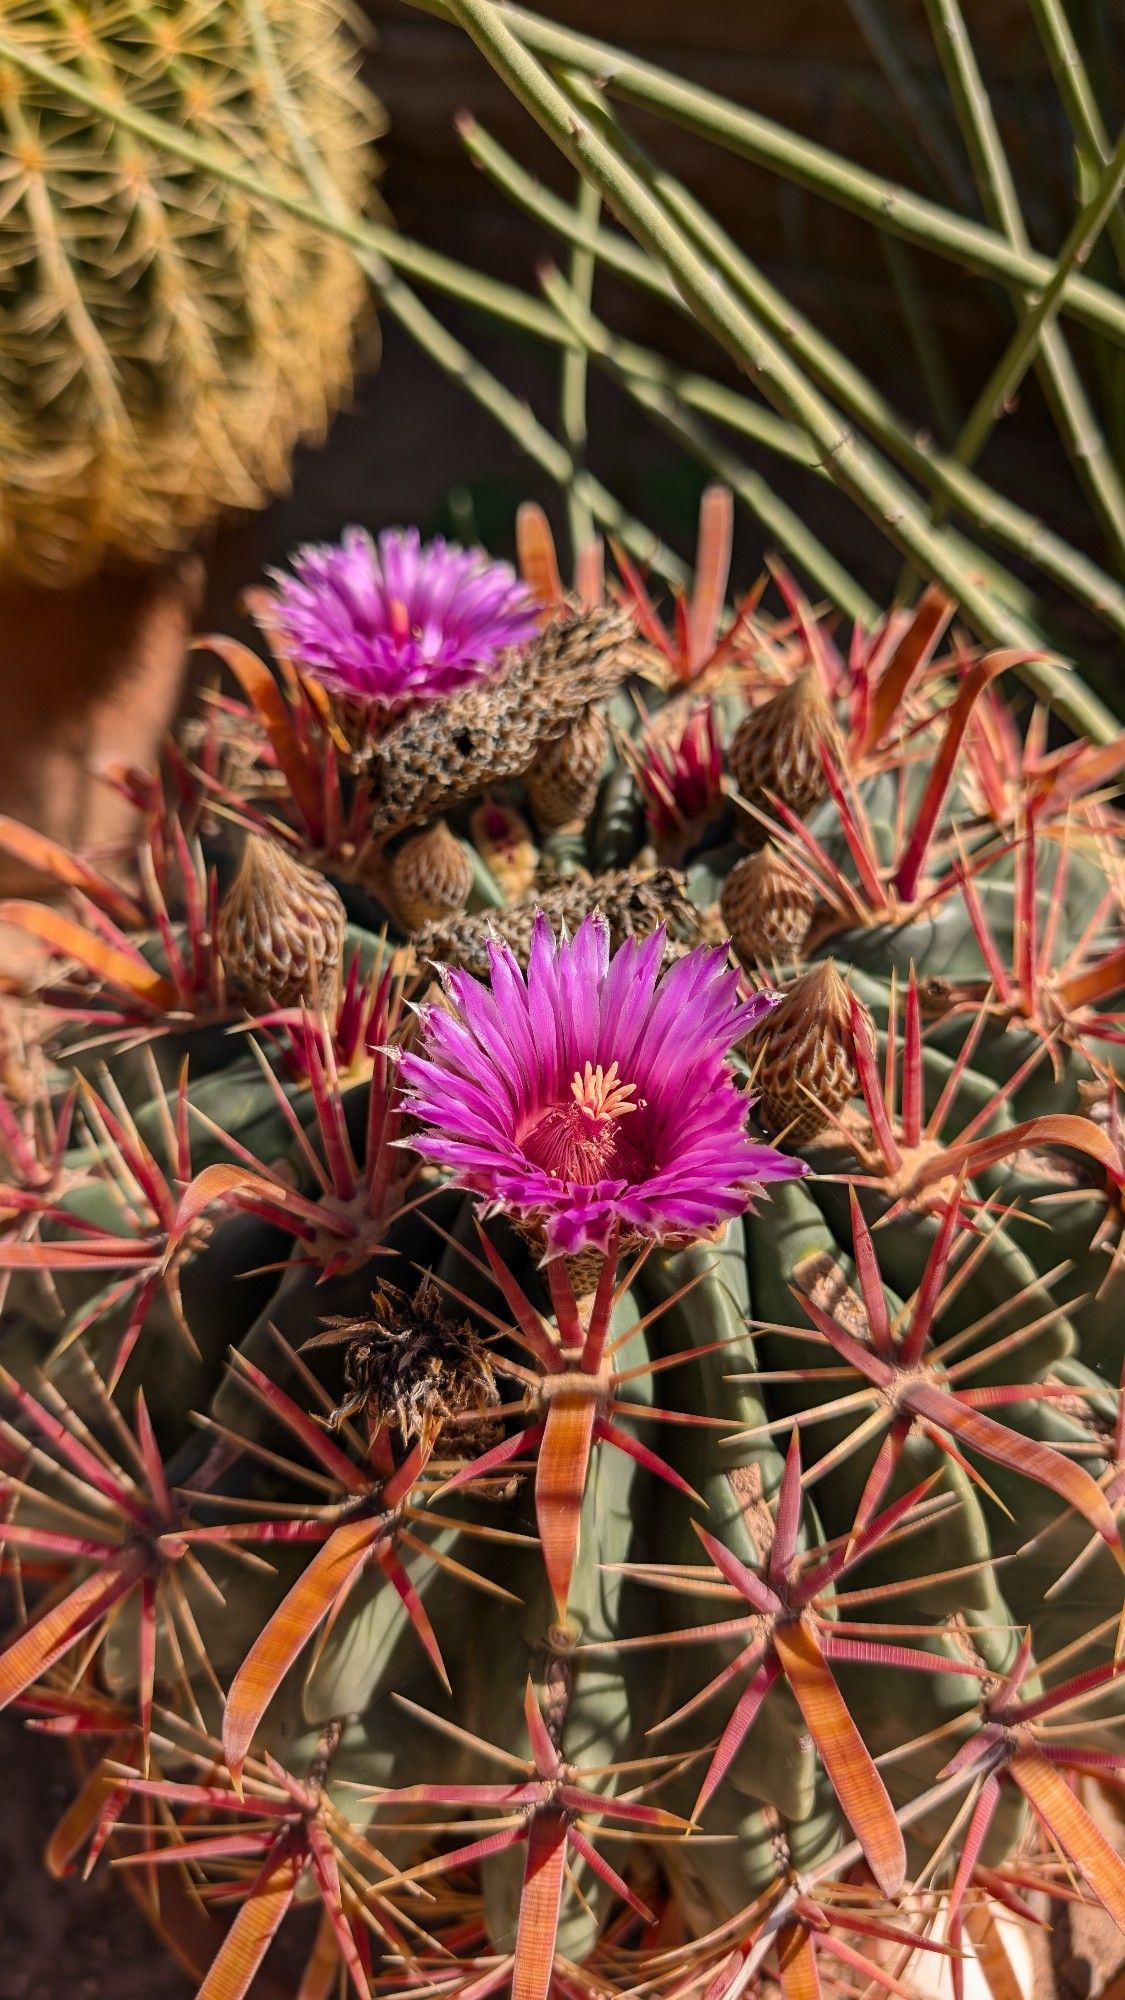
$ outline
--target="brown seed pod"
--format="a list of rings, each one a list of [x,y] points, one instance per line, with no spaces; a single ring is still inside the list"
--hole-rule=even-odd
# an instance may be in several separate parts
[[[720,903],[722,918],[738,955],[747,965],[762,960],[790,961],[798,956],[808,934],[816,901],[805,879],[781,857],[769,841],[759,852],[744,857],[735,864],[724,886]]]
[[[773,1135],[784,1132],[788,1145],[803,1145],[819,1133],[860,1089],[851,1017],[851,992],[831,959],[809,969],[785,989],[779,1004],[746,1042],[746,1052],[754,1071],[758,1117]],[[873,1039],[875,1028],[868,1011],[861,1003],[861,1012]]]
[[[588,707],[563,735],[543,745],[526,777],[527,792],[538,824],[545,831],[584,824],[594,807],[609,745],[609,730],[599,709]]]
[[[592,910],[602,910],[609,926],[611,949],[615,950],[626,937],[646,937],[663,924],[668,930],[670,955],[682,944],[699,942],[700,914],[686,896],[684,876],[670,869],[616,870],[593,877],[579,873],[538,887],[504,907],[428,926],[414,942],[419,957],[455,966],[485,980],[490,970],[487,942],[496,935],[509,945],[521,965],[526,967],[536,915],[543,911],[556,933],[563,924],[573,931]]]
[[[739,792],[747,805],[769,813],[775,797],[802,817],[827,795],[821,752],[838,755],[840,746],[837,724],[817,670],[810,666],[770,699],[743,718],[730,747],[728,764]],[[744,813],[740,829],[742,839],[757,846],[765,836],[757,821]]]
[[[302,863],[276,841],[251,833],[246,840],[239,869],[219,908],[216,938],[228,985],[251,1010],[307,1005],[333,1015],[338,1001],[347,919],[340,895],[322,875]]]
[[[407,838],[391,859],[389,881],[396,914],[405,929],[412,932],[428,922],[439,922],[458,916],[466,907],[473,885],[473,864],[464,844],[455,837],[444,820],[438,820],[430,827]]]
[[[592,703],[609,697],[635,667],[636,629],[630,613],[614,606],[551,622],[525,651],[511,654],[493,676],[445,700],[405,714],[379,737],[365,772],[371,796],[371,833],[378,840],[435,816],[507,779],[525,775],[544,746],[562,736]]]

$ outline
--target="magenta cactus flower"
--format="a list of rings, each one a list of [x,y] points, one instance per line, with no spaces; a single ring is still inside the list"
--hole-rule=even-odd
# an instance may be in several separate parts
[[[666,1241],[698,1239],[740,1212],[760,1184],[805,1173],[804,1164],[750,1138],[744,1129],[749,1100],[736,1085],[727,1059],[732,1046],[774,1006],[773,993],[742,1000],[724,949],[696,949],[660,976],[665,933],[625,942],[611,959],[607,921],[594,912],[573,936],[556,940],[545,915],[536,920],[526,978],[505,943],[490,943],[491,989],[459,970],[443,973],[451,1008],[422,1007],[420,1053],[401,1058],[408,1113],[430,1128],[410,1142],[428,1157],[452,1170],[457,1182],[544,1234],[547,1256],[606,1247],[615,1223],[624,1236]]]
[[[375,541],[363,528],[351,527],[336,544],[305,545],[292,557],[292,574],[274,571],[273,613],[283,638],[301,668],[338,698],[392,712],[447,696],[490,674],[504,649],[526,643],[536,633],[539,619],[534,599],[507,563],[490,560],[480,549],[464,549],[437,537],[423,545],[417,528],[383,530]]]

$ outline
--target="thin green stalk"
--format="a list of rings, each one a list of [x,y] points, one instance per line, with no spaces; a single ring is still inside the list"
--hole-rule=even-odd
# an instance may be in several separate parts
[[[1061,0],[1027,0],[1072,131],[1079,163],[1087,177],[1094,180],[1109,159],[1111,150],[1108,134],[1084,63]],[[1117,211],[1109,218],[1108,231],[1121,271],[1125,275],[1125,213]]]
[[[935,431],[943,446],[948,446],[959,430],[957,400],[950,371],[933,327],[917,280],[912,251],[896,237],[884,236],[881,243],[896,300],[913,347],[932,415]]]
[[[504,24],[527,52],[584,72],[602,83],[610,96],[656,111],[681,125],[884,228],[976,272],[1039,289],[1051,281],[1052,261],[1035,252],[1020,253],[996,231],[952,212],[755,113],[608,44],[561,27],[519,6],[504,7]],[[1125,300],[1088,278],[1076,277],[1065,288],[1066,311],[1118,342],[1125,343]],[[443,18],[460,18],[454,0],[407,0],[411,4]]]
[[[858,439],[790,361],[788,353],[725,286],[651,188],[592,125],[576,113],[570,99],[510,29],[508,17],[487,0],[450,0],[453,13],[499,74],[576,169],[588,176],[638,241],[665,265],[694,314],[736,361],[759,380],[765,394],[783,414],[809,432],[841,488],[874,519],[893,542],[959,599],[965,618],[985,640],[1023,648],[1032,642],[1027,628],[968,572],[940,533],[936,533],[918,509],[913,494]],[[1039,662],[1027,666],[1026,677],[1074,726],[1100,738],[1117,733],[1115,720],[1064,665]]]
[[[673,364],[660,355],[624,337],[611,335],[615,365],[633,378],[650,380],[673,402],[688,412],[694,412],[762,445],[772,453],[798,465],[823,482],[830,477],[816,458],[815,449],[806,435],[780,417],[775,412],[722,383]]]
[[[845,0],[869,49],[902,105],[911,141],[921,150],[954,199],[963,205],[971,195],[961,162],[949,144],[942,107],[932,102],[929,91],[914,73],[903,52],[901,24],[888,9],[887,0]]]
[[[986,216],[1022,254],[1031,248],[1013,178],[958,0],[925,0],[926,10],[958,116]],[[1070,463],[1101,522],[1116,567],[1125,569],[1125,491],[1060,327],[1050,318],[1043,318],[1032,353]],[[991,406],[984,422],[974,410],[975,428],[971,439],[963,432],[955,447],[955,456],[966,464],[974,460],[1004,408]],[[1022,286],[1015,288],[1015,303],[1026,314],[1035,294]]]
[[[726,485],[836,606],[871,630],[878,621],[879,608],[831,554],[798,515],[780,499],[768,481],[752,471],[705,426],[687,412],[675,396],[649,372],[637,372],[628,365],[628,343],[618,343],[577,292],[555,269],[540,274],[547,299],[573,328],[586,351],[669,436]]]
[[[591,118],[626,162],[667,206],[674,220],[684,228],[693,245],[717,265],[720,274],[758,322],[779,339],[786,352],[791,350],[788,322],[783,314],[777,321],[759,311],[756,286],[743,288],[741,253],[705,210],[658,164],[624,126],[601,92],[591,89],[585,77],[561,70],[558,78],[579,109]],[[1020,581],[958,532],[946,526],[943,533],[950,557],[983,588],[994,591],[1001,603],[1022,618],[1040,646],[1047,645],[1033,601]],[[815,458],[815,446],[810,439],[809,448]]]
[[[1125,638],[1125,592],[1117,581],[1024,508],[996,492],[974,472],[920,442],[916,434],[848,358],[803,317],[674,178],[662,172],[658,185],[673,214],[692,232],[725,277],[762,316],[819,385],[907,471],[933,492],[945,492],[966,520],[981,533],[1017,550]],[[476,121],[464,117],[459,128],[472,158],[509,196],[565,241],[575,240],[574,211],[522,168]],[[682,309],[686,309],[668,274],[631,240],[605,229],[598,232],[597,249],[602,265]],[[757,406],[739,398],[723,412],[699,391],[680,387],[676,390],[691,407],[756,435]],[[816,459],[815,447],[807,446],[807,457]]]
[[[666,205],[698,250],[717,265],[719,273],[755,318],[789,350],[789,324],[784,312],[776,318],[759,310],[755,286],[742,288],[742,254],[713,220],[651,156],[629,132],[601,92],[591,88],[585,76],[561,70],[558,79],[580,112],[590,117],[625,162]],[[1047,646],[1032,596],[1018,579],[955,530],[946,527],[945,538],[950,557],[1024,621],[1040,645]],[[821,463],[814,440],[808,439],[807,449],[812,466],[831,477],[832,468]]]
[[[1005,351],[997,363],[967,419],[956,447],[957,456],[967,463],[976,456],[995,421],[1014,396],[1060,306],[1062,294],[1069,273],[1089,256],[1110,215],[1115,211],[1125,184],[1125,133],[1124,129],[1110,158],[1101,170],[1096,190],[1077,218],[1061,251],[1054,279],[1024,315]]]
[[[459,383],[467,393],[494,417],[517,446],[561,489],[577,488],[581,501],[599,526],[617,539],[652,571],[668,583],[685,583],[689,578],[685,565],[651,529],[631,515],[596,476],[576,465],[569,451],[533,414],[527,404],[484,367],[401,280],[386,272],[381,280],[371,275],[384,307],[441,370]]]
[[[388,311],[437,366],[461,384],[550,478],[568,492],[577,489],[583,509],[667,582],[686,582],[687,571],[672,551],[622,507],[613,495],[575,460],[571,452],[535,418],[528,406],[487,370],[392,271],[378,251],[357,246],[357,257]],[[258,0],[246,0],[260,57],[267,67],[271,88],[311,191],[323,206],[326,219],[348,220],[347,207],[307,135],[275,51],[269,26]]]
[[[588,440],[587,403],[588,351],[581,345],[563,351],[560,375],[560,431],[576,465],[584,465]],[[572,558],[576,561],[580,552],[594,537],[593,516],[578,485],[567,488],[567,512]],[[570,286],[588,308],[592,300],[597,254],[592,247],[576,241],[571,250]],[[586,231],[595,235],[601,218],[601,199],[596,187],[579,177],[575,207],[578,224]]]

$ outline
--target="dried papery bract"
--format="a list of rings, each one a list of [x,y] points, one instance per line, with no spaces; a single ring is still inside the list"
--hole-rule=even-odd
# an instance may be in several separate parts
[[[456,918],[468,903],[473,885],[473,869],[470,854],[442,819],[429,828],[407,837],[395,852],[389,863],[389,885],[394,911],[404,929],[415,932],[428,923],[440,923]]]
[[[409,713],[388,728],[374,747],[366,772],[371,791],[371,834],[378,841],[479,795],[481,791],[526,773],[541,750],[560,739],[595,702],[609,697],[632,668],[636,636],[630,615],[616,608],[553,621],[526,648],[505,655],[490,678],[442,702]]]
[[[813,894],[800,874],[780,856],[768,841],[758,852],[745,856],[734,864],[724,886],[720,904],[721,919],[729,932],[733,946],[744,964],[790,963],[798,956],[809,932],[815,907]]]
[[[790,684],[749,713],[741,722],[729,748],[729,766],[740,796],[748,807],[768,811],[777,800],[801,818],[828,795],[828,784],[824,771],[825,758],[839,756],[840,738],[834,714],[816,667],[809,667]],[[744,815],[740,823],[741,836],[755,845],[762,836],[757,822]]]
[[[747,1054],[752,1066],[760,1116],[770,1132],[784,1135],[791,1144],[803,1144],[832,1122],[833,1117],[859,1091],[852,995],[832,959],[800,975],[784,989],[776,1008],[747,1041]],[[874,1030],[867,1010],[860,1005],[860,1019],[873,1038]]]
[[[669,868],[639,867],[590,877],[582,872],[547,881],[497,909],[448,923],[426,926],[416,941],[419,956],[457,967],[482,980],[490,977],[489,941],[495,937],[507,945],[523,968],[527,965],[537,918],[543,914],[554,928],[574,930],[595,911],[608,923],[611,944],[616,950],[627,938],[644,939],[661,928],[667,932],[666,956],[699,940],[702,924],[700,913],[687,897],[685,876]]]
[[[219,908],[217,940],[229,984],[251,1010],[307,1006],[333,1015],[338,1001],[346,930],[346,913],[338,892],[319,873],[303,864],[279,842],[251,834],[246,839],[238,871]]]
[[[546,831],[585,824],[596,801],[609,744],[609,730],[600,712],[592,707],[577,718],[562,736],[542,747],[527,774],[528,794],[538,826]]]

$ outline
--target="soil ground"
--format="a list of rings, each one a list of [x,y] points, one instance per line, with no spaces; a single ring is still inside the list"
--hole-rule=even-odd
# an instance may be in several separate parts
[[[0,2000],[191,2000],[196,1983],[168,1959],[137,1908],[103,1868],[90,1883],[51,1880],[41,1864],[44,1845],[72,1794],[66,1751],[38,1736],[29,1736],[13,1718],[0,1718],[0,1771],[3,1775],[3,1807],[0,1811]]]

